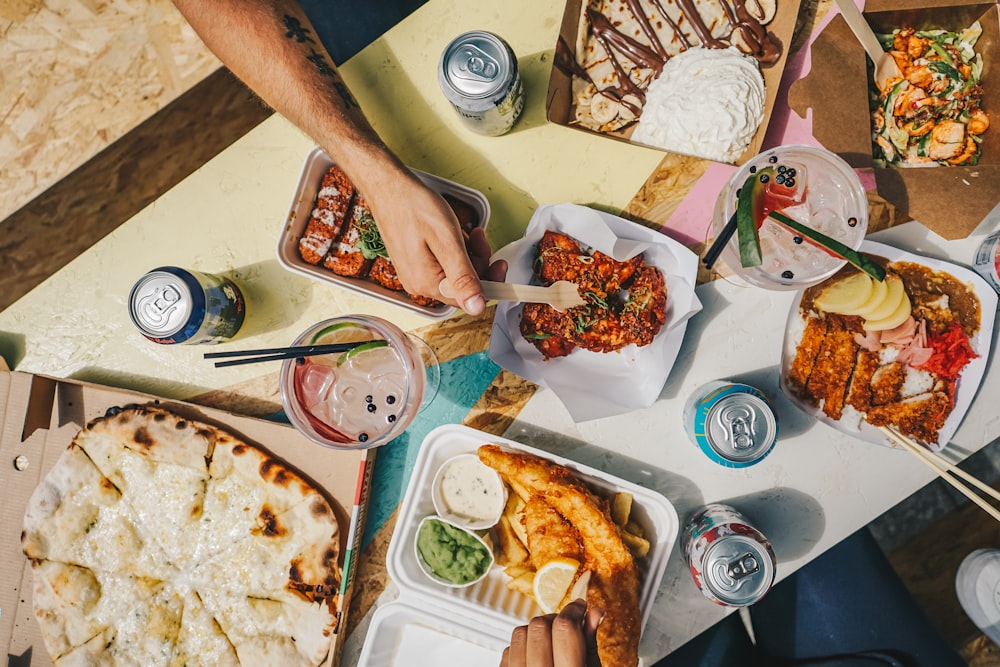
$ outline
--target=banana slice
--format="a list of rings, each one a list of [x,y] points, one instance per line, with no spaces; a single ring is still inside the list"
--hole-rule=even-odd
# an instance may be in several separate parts
[[[591,115],[594,121],[602,125],[613,121],[619,114],[621,106],[618,102],[599,93],[594,95],[591,101],[590,108]]]
[[[764,25],[772,21],[776,13],[777,5],[777,0],[747,0],[744,6],[749,14],[762,25]]]
[[[625,122],[630,122],[637,118],[637,114],[632,109],[642,109],[642,102],[635,94],[627,94],[622,98],[622,102],[619,107],[618,117]]]

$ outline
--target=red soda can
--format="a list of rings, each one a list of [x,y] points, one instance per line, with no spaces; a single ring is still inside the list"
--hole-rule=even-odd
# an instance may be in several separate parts
[[[684,528],[682,547],[694,582],[706,597],[719,605],[738,607],[751,605],[761,599],[770,589],[774,581],[777,560],[769,541],[746,517],[730,506],[713,502],[693,514]]]

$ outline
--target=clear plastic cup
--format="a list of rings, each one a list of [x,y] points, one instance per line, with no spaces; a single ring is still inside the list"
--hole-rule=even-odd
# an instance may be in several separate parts
[[[774,208],[800,223],[823,233],[856,250],[864,240],[868,224],[868,206],[865,191],[854,170],[840,157],[824,149],[802,145],[787,145],[763,151],[736,171],[718,196],[709,237],[715,239],[736,212],[738,192],[752,175],[762,175],[767,168],[785,167],[784,173],[793,173],[794,185],[781,190],[780,197],[770,186],[777,182],[770,177],[775,171],[769,171],[765,197],[778,205]],[[758,267],[743,267],[740,260],[737,233],[733,235],[718,257],[732,273],[752,285],[777,290],[802,289],[830,277],[846,263],[845,259],[835,256],[767,217],[759,228],[762,262]]]
[[[410,336],[388,321],[376,317],[359,315],[334,318],[320,322],[306,330],[292,344],[360,343],[353,349],[346,352],[290,359],[283,363],[280,376],[281,398],[289,421],[312,441],[331,448],[356,449],[376,447],[390,442],[407,428],[421,408],[436,392],[435,375],[429,377],[425,366],[437,372],[436,359],[426,344]]]

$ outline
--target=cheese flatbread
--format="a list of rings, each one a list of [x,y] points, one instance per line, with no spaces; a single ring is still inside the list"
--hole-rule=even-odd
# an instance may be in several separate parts
[[[22,546],[33,567],[35,613],[52,660],[58,665],[240,665],[255,664],[318,665],[328,657],[338,616],[340,533],[336,513],[323,494],[295,471],[266,452],[218,428],[151,406],[128,406],[88,423],[35,491],[26,510]]]

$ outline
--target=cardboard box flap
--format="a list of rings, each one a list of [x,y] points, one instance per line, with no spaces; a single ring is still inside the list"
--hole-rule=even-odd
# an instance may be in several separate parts
[[[36,667],[51,664],[33,609],[31,567],[22,553],[20,540],[25,509],[32,493],[82,427],[91,420],[105,414],[109,408],[154,402],[161,407],[192,419],[219,426],[235,436],[268,450],[300,473],[324,492],[340,522],[342,582],[337,632],[332,638],[326,666],[338,664],[356,567],[355,555],[361,544],[374,456],[373,450],[339,451],[319,447],[288,425],[141,394],[69,380],[0,370],[0,416],[3,420],[0,435],[0,490],[0,579],[11,584],[0,589],[0,646],[7,654]]]
[[[983,105],[992,126],[983,136],[982,153],[978,166],[914,168],[876,167],[874,173],[879,195],[947,240],[968,237],[1000,201],[1000,73],[995,69],[1000,60],[1000,20],[996,3],[965,3],[943,0],[928,8],[926,0],[870,0],[864,15],[877,32],[889,32],[898,27],[962,29],[979,19],[984,30],[975,48],[984,60],[982,83],[984,90]],[[811,46],[811,71],[790,86],[789,105],[803,118],[811,109],[814,137],[826,148],[840,155],[856,168],[872,167],[873,163],[870,118],[868,108],[869,67],[867,57],[840,15],[833,18]]]

